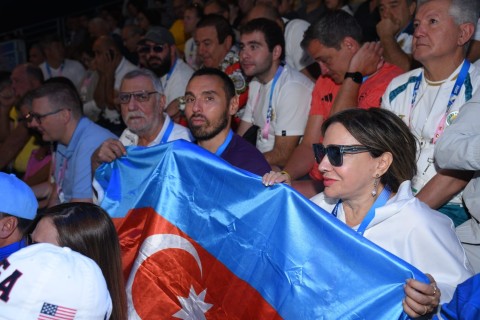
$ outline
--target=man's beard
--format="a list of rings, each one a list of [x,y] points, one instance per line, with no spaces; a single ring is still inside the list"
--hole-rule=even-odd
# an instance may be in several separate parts
[[[171,60],[170,55],[168,55],[161,61],[160,65],[157,61],[159,60],[158,58],[154,58],[147,61],[148,68],[158,77],[162,77],[163,76],[169,72],[171,67]],[[153,64],[149,61],[156,60]]]
[[[206,141],[211,139],[218,135],[218,134],[228,126],[228,114],[226,110],[225,111],[220,119],[216,122],[212,124],[211,122],[202,115],[194,114],[188,121],[189,127],[193,136],[194,136],[197,141]],[[202,126],[193,126],[190,119],[195,116],[202,116],[205,120],[205,124]]]

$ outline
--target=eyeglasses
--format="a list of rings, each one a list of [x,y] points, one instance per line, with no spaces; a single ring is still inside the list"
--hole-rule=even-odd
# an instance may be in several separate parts
[[[330,162],[333,166],[338,167],[343,166],[343,154],[354,154],[368,152],[371,150],[368,147],[360,145],[329,145],[326,147],[322,144],[313,144],[313,149],[315,157],[316,162],[319,163],[321,162],[325,155],[327,155]]]
[[[158,93],[157,91],[148,92],[146,91],[138,91],[136,92],[120,92],[118,97],[121,104],[125,104],[129,103],[131,97],[133,96],[136,102],[144,102],[149,100],[150,99],[150,95]]]
[[[155,46],[142,45],[141,47],[140,45],[137,51],[140,53],[146,54],[151,52],[152,49],[155,53],[162,53],[165,47],[164,45],[153,45]]]
[[[32,112],[28,112],[24,119],[29,123],[30,123],[34,120],[36,120],[40,125],[41,123],[41,119],[42,119],[48,116],[56,114],[66,109],[62,108],[54,111],[42,114],[40,114]]]

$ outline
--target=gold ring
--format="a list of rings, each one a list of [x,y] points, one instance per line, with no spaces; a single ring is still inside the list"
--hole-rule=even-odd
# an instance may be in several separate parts
[[[424,307],[425,309],[423,314],[420,315],[424,316],[427,312],[428,310],[427,306],[424,305]]]

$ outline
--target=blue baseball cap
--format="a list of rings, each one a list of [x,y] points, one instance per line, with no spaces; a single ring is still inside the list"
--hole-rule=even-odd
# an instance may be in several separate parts
[[[13,174],[8,174],[0,172],[0,212],[14,216],[30,220],[34,219],[36,215],[38,206],[38,202],[31,188],[25,183]]]

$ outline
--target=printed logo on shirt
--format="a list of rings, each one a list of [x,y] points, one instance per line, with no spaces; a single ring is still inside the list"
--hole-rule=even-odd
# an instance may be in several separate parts
[[[321,101],[332,102],[333,102],[333,95],[334,94],[330,93],[321,98]]]

